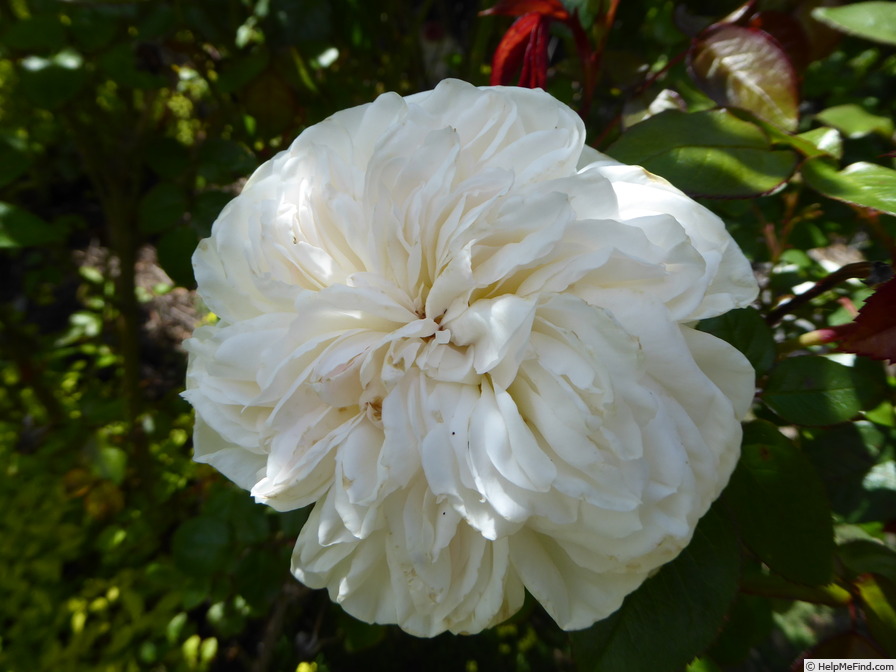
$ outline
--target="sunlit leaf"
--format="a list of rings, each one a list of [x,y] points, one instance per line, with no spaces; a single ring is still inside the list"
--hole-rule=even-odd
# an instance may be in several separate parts
[[[879,165],[865,162],[857,162],[839,171],[834,163],[823,159],[816,158],[805,162],[801,168],[801,172],[807,184],[824,195],[834,199],[896,215],[896,170]]]
[[[726,24],[709,29],[695,39],[688,54],[690,70],[697,84],[719,105],[746,109],[759,117],[790,131],[795,130],[799,119],[799,104],[798,77],[787,55],[774,39],[762,30]]]
[[[714,110],[692,113],[668,110],[631,127],[607,149],[607,153],[620,161],[639,164],[668,180],[691,195],[727,198],[744,198],[770,192],[786,181],[796,168],[797,156],[792,151],[772,149],[768,138],[758,126],[738,118],[726,110]]]
[[[607,670],[650,670],[654,672],[678,672],[709,644],[719,631],[736,592],[739,573],[739,552],[735,536],[723,518],[711,510],[698,524],[692,541],[677,558],[665,566],[634,593],[628,596],[620,609],[610,617],[585,630],[573,633],[573,649],[578,671],[593,672]]]
[[[866,574],[859,577],[855,584],[867,618],[868,626],[876,642],[883,647],[886,653],[891,656],[896,656],[896,585],[881,576],[870,574]]]
[[[886,137],[892,136],[894,129],[893,120],[888,117],[873,114],[856,104],[845,104],[828,108],[815,115],[818,120],[841,131],[848,138],[859,138],[873,133],[877,133]]]
[[[822,22],[844,32],[863,38],[887,44],[896,44],[896,3],[885,1],[872,1],[870,2],[860,2],[840,7],[819,7],[812,11],[812,16]]]
[[[724,503],[736,522],[741,539],[772,571],[793,582],[814,585],[828,584],[832,579],[834,542],[832,519],[822,483],[807,458],[774,425],[756,420],[745,427],[741,459],[724,494]]]
[[[787,421],[802,425],[817,426],[836,424],[852,419],[861,409],[860,397],[855,387],[855,380],[850,368],[826,358],[815,356],[797,356],[780,361],[771,371],[761,398],[776,413]]]
[[[74,50],[66,49],[48,58],[29,56],[21,61],[20,73],[22,90],[25,94],[36,106],[49,109],[54,109],[74,98],[81,89],[86,80],[83,57]]]
[[[835,128],[819,127],[792,137],[812,144],[812,149],[804,151],[802,147],[797,147],[798,150],[803,151],[809,157],[826,155],[839,159],[842,155],[843,147],[842,136]]]

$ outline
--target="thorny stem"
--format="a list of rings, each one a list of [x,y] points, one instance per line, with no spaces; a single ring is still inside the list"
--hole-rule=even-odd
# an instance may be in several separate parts
[[[892,270],[887,264],[880,262],[863,261],[848,264],[820,280],[810,289],[771,310],[765,318],[767,324],[774,327],[783,317],[797,309],[816,297],[847,280],[859,278],[870,284],[878,284],[892,277]]]

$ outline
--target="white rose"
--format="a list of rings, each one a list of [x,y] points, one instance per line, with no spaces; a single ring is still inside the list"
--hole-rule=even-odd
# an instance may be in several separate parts
[[[309,587],[326,587],[334,599],[359,620],[397,624],[414,635],[479,631],[514,614],[527,589],[565,630],[585,627],[617,610],[625,596],[688,544],[698,520],[725,486],[739,454],[740,423],[754,396],[754,374],[745,358],[729,345],[692,327],[696,321],[751,303],[758,291],[750,267],[720,219],[664,181],[638,167],[622,165],[584,146],[584,127],[575,113],[539,89],[480,88],[449,79],[432,91],[404,98],[387,93],[370,104],[344,111],[303,132],[290,148],[259,168],[240,195],[226,207],[193,258],[201,295],[221,321],[198,329],[188,344],[190,359],[186,397],[196,409],[195,454],[278,511],[315,505],[296,543],[292,572]]]

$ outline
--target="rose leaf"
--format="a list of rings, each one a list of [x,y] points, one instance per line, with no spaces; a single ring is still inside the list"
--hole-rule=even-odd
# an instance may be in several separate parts
[[[822,482],[809,461],[777,428],[767,422],[757,421],[746,426],[740,461],[723,496],[723,501],[736,523],[741,539],[772,571],[795,583],[821,585],[829,583],[832,577],[834,548],[832,518]]]
[[[855,416],[861,409],[861,399],[856,387],[853,371],[848,367],[826,358],[815,356],[797,356],[780,361],[772,370],[766,383],[762,398],[765,404],[786,421],[801,425],[822,426],[846,422]]]
[[[572,635],[573,649],[578,669],[582,671],[611,670],[651,670],[655,672],[673,672],[683,668],[712,641],[722,626],[726,614],[736,594],[740,569],[738,545],[734,534],[721,516],[712,509],[700,521],[691,542],[676,559],[664,566],[640,588],[626,598],[621,608],[610,617]]]
[[[867,300],[852,323],[840,329],[843,335],[839,340],[839,350],[862,355],[876,359],[896,361],[896,315],[892,309],[896,301],[896,279],[891,279],[879,287]]]
[[[746,198],[771,192],[787,180],[796,169],[797,155],[790,150],[773,150],[766,134],[756,125],[738,118],[726,110],[713,110],[690,113],[667,110],[631,127],[608,148],[607,153],[621,162],[638,164],[665,178],[690,195],[720,198]]]
[[[839,172],[833,163],[817,157],[805,162],[801,169],[802,176],[810,187],[830,198],[896,215],[896,170],[865,162],[856,162]]]
[[[887,44],[896,44],[896,3],[885,1],[862,2],[840,7],[819,7],[813,10],[812,17],[843,32],[867,39]]]
[[[695,39],[688,54],[689,68],[696,83],[719,105],[744,109],[769,122],[789,131],[796,130],[799,118],[799,97],[798,76],[785,51],[767,32],[753,28],[726,24],[710,28]]]

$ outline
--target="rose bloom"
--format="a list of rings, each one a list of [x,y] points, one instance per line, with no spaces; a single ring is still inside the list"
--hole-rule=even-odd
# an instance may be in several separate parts
[[[448,79],[432,91],[403,98],[390,93],[310,127],[288,149],[261,166],[221,215],[193,258],[199,292],[220,321],[198,329],[187,345],[190,355],[186,397],[196,409],[195,455],[278,511],[315,505],[296,543],[291,570],[307,587],[324,588],[349,613],[366,622],[393,623],[418,636],[478,632],[516,613],[527,589],[563,629],[581,629],[615,612],[629,593],[688,544],[698,520],[725,486],[739,455],[741,423],[754,393],[754,372],[732,346],[694,328],[695,322],[750,303],[758,292],[751,268],[717,216],[643,168],[621,164],[585,146],[584,125],[573,111],[541,90],[475,86]]]

